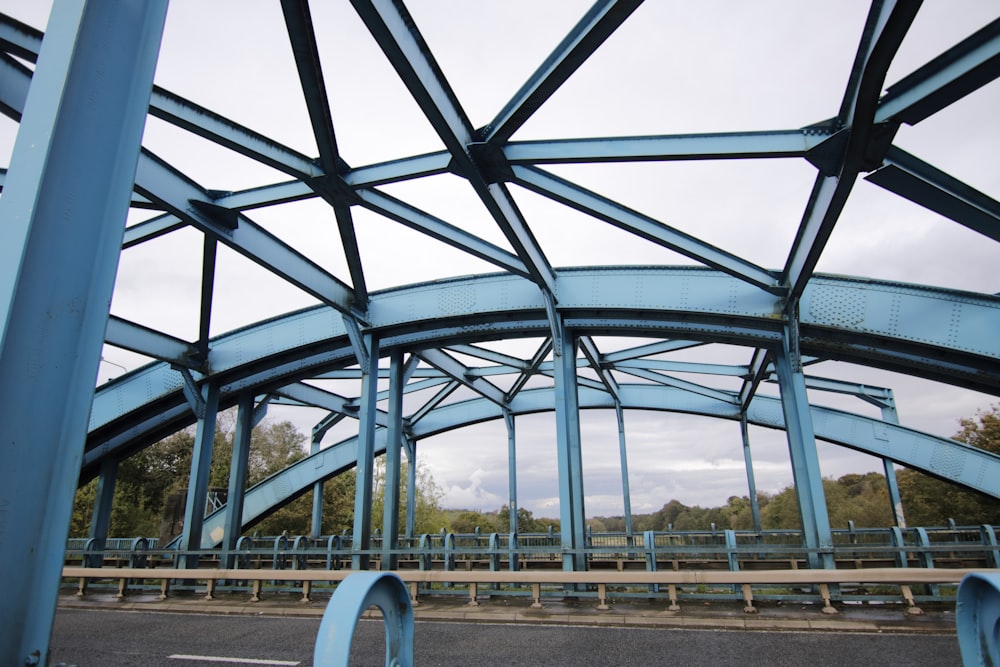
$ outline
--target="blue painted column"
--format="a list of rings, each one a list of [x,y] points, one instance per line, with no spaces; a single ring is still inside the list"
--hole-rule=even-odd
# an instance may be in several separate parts
[[[776,365],[794,483],[802,521],[805,546],[811,550],[808,560],[810,567],[832,569],[834,565],[832,554],[819,555],[818,550],[832,547],[832,538],[810,411],[801,361],[798,351],[796,333],[786,326],[782,335],[782,348],[776,351]]]
[[[503,413],[508,439],[508,472],[509,494],[508,510],[509,518],[509,533],[518,533],[517,470],[516,461],[516,442],[515,421],[514,417],[506,407],[503,407]]]
[[[28,95],[0,206],[0,457],[0,665],[46,664],[68,529],[129,200],[166,10],[167,0],[87,2],[83,0],[56,0]]]
[[[586,571],[586,558],[582,550],[585,545],[585,518],[579,413],[578,388],[576,370],[576,339],[572,332],[559,323],[560,334],[554,344],[554,366],[555,374],[554,393],[557,439],[557,455],[560,498],[561,546],[570,552],[563,555],[564,570]]]
[[[390,356],[389,384],[388,429],[386,440],[386,472],[383,502],[383,531],[381,570],[395,570],[399,557],[392,552],[397,546],[399,530],[400,483],[401,461],[403,377],[402,351],[393,349]]]
[[[906,521],[893,462],[887,458],[883,458],[883,463],[888,492],[894,519],[895,525],[902,529],[906,529]],[[881,407],[883,421],[896,425],[900,424],[894,402],[890,400],[889,404]]]
[[[207,382],[200,389],[202,400],[197,407],[197,424],[186,498],[184,521],[179,547],[181,551],[196,551],[201,549],[203,525],[205,513],[218,410],[219,390],[215,383]],[[197,554],[184,557],[185,567],[197,568],[199,559]]]
[[[324,482],[320,481],[313,484],[312,501],[312,510],[310,536],[314,538],[319,538],[322,530],[323,506],[324,502]],[[344,418],[342,413],[331,412],[313,427],[310,448],[310,455],[314,455],[320,451],[321,442],[327,431]]]
[[[370,334],[362,336],[365,359],[361,360],[362,381],[356,477],[356,486],[354,520],[352,543],[352,569],[357,570],[369,570],[370,556],[364,552],[370,548],[374,453],[374,440],[376,425],[376,416],[379,345],[378,340]]]
[[[95,540],[95,545],[98,550],[104,549],[110,526],[118,468],[118,460],[111,457],[102,460],[97,484],[95,501],[89,533],[89,537]]]
[[[626,445],[625,429],[623,411],[620,401],[616,399],[615,405],[618,430],[622,484],[626,533],[630,539],[633,534],[633,525],[631,509],[628,464]]]
[[[406,522],[405,533],[408,538],[414,537],[415,529],[416,486],[417,470],[416,447],[416,441],[408,438],[404,442],[406,447],[407,461],[407,493]]]
[[[242,531],[243,504],[246,485],[251,436],[254,425],[254,396],[248,393],[239,396],[228,485],[225,526],[222,546],[227,557],[219,562],[229,568],[234,567],[236,546]]]
[[[761,530],[761,517],[759,504],[757,496],[748,429],[748,425],[746,412],[742,411],[740,417],[740,424],[748,486],[748,491],[751,507],[753,526],[754,530],[759,533]]]

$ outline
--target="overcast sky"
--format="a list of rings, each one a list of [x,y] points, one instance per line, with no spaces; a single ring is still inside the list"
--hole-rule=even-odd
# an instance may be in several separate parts
[[[866,2],[673,2],[648,0],[512,139],[792,129],[836,116],[868,9]],[[782,268],[816,172],[802,159],[553,166],[552,171],[767,268]],[[277,1],[172,0],[155,83],[310,156],[317,155]],[[406,4],[475,127],[487,123],[589,7],[589,2],[422,0]],[[992,294],[1000,291],[998,244],[860,180],[818,267],[819,271],[937,285]],[[442,149],[440,142],[347,2],[313,2],[312,8],[340,151],[349,165],[356,166]],[[715,505],[747,491],[738,424],[673,414],[626,412],[633,512],[654,511],[674,497],[688,504]],[[112,313],[188,340],[197,338],[201,233],[184,229],[123,253]],[[916,126],[901,128],[895,144],[996,198],[1000,196],[999,83],[994,82]],[[514,196],[553,266],[620,264],[690,264],[689,260],[514,187]],[[420,456],[445,493],[445,506],[492,510],[507,502],[507,439],[502,423],[491,423],[419,443]],[[495,270],[489,265],[357,208],[353,209],[369,289]],[[903,424],[939,435],[954,435],[958,419],[989,406],[993,398],[911,377],[827,362],[809,372],[894,389]],[[234,253],[220,247],[212,335],[316,302]],[[287,180],[285,176],[154,119],[149,119],[143,144],[208,189],[235,190]],[[888,75],[890,85],[1000,14],[996,0],[927,0]],[[249,212],[251,218],[342,279],[349,279],[328,206],[312,200]],[[518,500],[537,515],[558,516],[553,414],[518,418]],[[615,414],[596,411],[582,415],[587,514],[610,515],[623,511]],[[508,244],[463,180],[445,175],[384,187],[390,193],[505,248]],[[751,429],[758,490],[775,492],[792,482],[783,432]],[[881,468],[876,459],[820,443],[821,468],[827,477]],[[37,0],[0,0],[0,10],[43,30],[48,10]],[[149,361],[131,353],[106,347],[99,382]],[[322,412],[272,408],[272,415],[293,420],[307,434]],[[855,399],[814,395],[817,402],[877,416],[875,409]],[[7,165],[17,124],[1,119],[0,160]],[[711,359],[745,365],[749,352],[713,346]],[[529,356],[540,341],[523,341],[514,347]],[[598,339],[603,352],[625,343]],[[324,444],[347,434],[334,430]]]

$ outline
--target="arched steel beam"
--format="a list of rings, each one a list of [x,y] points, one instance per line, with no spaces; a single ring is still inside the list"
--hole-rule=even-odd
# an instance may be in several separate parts
[[[893,283],[817,276],[803,295],[801,314],[804,353],[872,365],[933,378],[992,394],[1000,394],[1000,301],[998,297]],[[781,305],[778,299],[734,278],[711,270],[685,268],[613,268],[560,271],[560,304],[570,326],[589,335],[607,334],[680,338],[667,345],[692,345],[691,340],[722,341],[755,347],[776,345]],[[396,347],[418,349],[512,336],[546,336],[550,330],[540,294],[531,282],[511,276],[495,275],[413,286],[372,294],[371,327],[381,335],[386,350]],[[220,382],[224,406],[230,391],[271,391],[314,375],[354,364],[354,357],[341,316],[332,309],[316,306],[215,338],[209,357],[207,375]],[[108,446],[161,412],[183,403],[181,375],[164,362],[132,372],[98,389],[93,402],[87,450]]]
[[[812,406],[811,413],[816,435],[820,439],[878,457],[883,457],[967,488],[1000,498],[1000,456],[960,443],[878,420],[829,408]],[[349,438],[300,461],[249,490],[244,503],[244,530],[310,489],[314,483],[339,474],[353,467],[357,449],[356,438]],[[734,401],[723,401],[668,387],[652,385],[621,385],[622,408],[679,412],[739,421],[741,407]],[[487,399],[478,398],[441,407],[413,427],[413,438],[422,439],[481,422],[504,418],[503,409]],[[762,427],[784,429],[784,420],[780,399],[756,395],[747,410],[747,422]],[[508,408],[513,416],[552,410],[553,388],[522,390]],[[606,392],[580,387],[580,409],[615,409],[615,399]],[[224,509],[205,518],[204,535],[210,535],[224,519]],[[380,429],[376,436],[376,454],[384,452],[386,429]],[[216,545],[206,538],[202,548],[210,548]],[[507,445],[499,440],[497,446]]]

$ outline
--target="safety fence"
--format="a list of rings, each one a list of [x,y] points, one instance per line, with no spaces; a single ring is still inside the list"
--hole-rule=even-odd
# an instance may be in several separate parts
[[[183,552],[170,545],[162,547],[151,537],[69,541],[65,567],[69,577],[78,577],[81,594],[90,586],[118,586],[118,593],[159,586],[164,594],[172,584],[189,589],[202,580],[210,589],[245,590],[257,599],[262,591],[302,590],[306,598],[317,581],[330,585],[342,579],[357,563],[375,570],[391,568],[412,585],[413,596],[469,594],[476,600],[480,584],[488,584],[488,595],[532,596],[537,603],[543,595],[565,595],[570,584],[574,596],[606,599],[609,590],[617,597],[664,598],[675,607],[679,598],[742,599],[766,599],[823,602],[826,609],[830,600],[896,603],[903,601],[912,609],[920,602],[953,601],[956,585],[964,572],[1000,569],[1000,551],[993,526],[958,527],[953,524],[943,527],[919,528],[853,529],[834,531],[833,544],[814,550],[803,548],[799,531],[651,531],[638,535],[588,532],[584,558],[586,572],[564,572],[564,557],[580,555],[562,547],[556,534],[439,534],[400,539],[390,550],[376,534],[367,550],[354,550],[350,535],[311,537],[241,537],[234,550]],[[815,568],[821,561],[828,569]]]
[[[573,572],[557,570],[507,571],[394,571],[408,586],[413,605],[419,604],[420,597],[447,589],[453,595],[467,595],[469,605],[478,605],[484,598],[518,596],[531,598],[531,607],[542,607],[545,597],[594,599],[598,609],[608,609],[612,598],[664,599],[671,611],[679,611],[682,600],[723,599],[742,599],[746,613],[755,612],[754,600],[793,599],[797,602],[817,602],[824,613],[837,613],[833,602],[873,602],[869,589],[880,588],[879,602],[905,604],[907,613],[920,614],[919,598],[912,590],[918,586],[956,589],[963,577],[972,572],[1000,574],[1000,570],[904,568],[879,568],[860,570],[779,570],[744,572],[714,571],[599,571]],[[352,574],[352,570],[320,570],[158,569],[124,567],[115,569],[68,566],[62,571],[65,580],[77,580],[77,595],[85,596],[95,584],[115,583],[119,598],[157,586],[161,600],[178,591],[201,593],[210,601],[221,591],[249,593],[249,602],[258,602],[265,593],[286,594],[293,591],[307,602],[318,592],[333,591],[336,585]]]
[[[1000,555],[995,528],[989,525],[959,527],[952,524],[942,527],[849,529],[833,531],[832,543],[820,549],[806,550],[799,530],[752,531],[648,531],[642,534],[608,533],[587,533],[585,548],[575,551],[562,547],[558,534],[447,533],[402,537],[390,549],[377,534],[372,537],[367,550],[355,550],[351,535],[241,537],[231,552],[218,549],[181,553],[173,543],[161,547],[155,538],[70,539],[67,545],[66,565],[125,567],[179,567],[192,564],[191,556],[197,556],[199,566],[244,569],[350,569],[357,556],[363,556],[381,570],[381,560],[390,556],[397,570],[427,570],[486,569],[493,571],[547,568],[562,569],[564,556],[582,553],[588,569],[644,570],[648,571],[696,569],[713,570],[798,569],[808,567],[810,556],[819,555],[839,569],[889,567],[1000,569]]]

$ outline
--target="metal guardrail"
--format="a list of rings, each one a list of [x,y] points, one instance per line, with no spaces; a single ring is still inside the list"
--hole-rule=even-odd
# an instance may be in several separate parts
[[[609,590],[619,595],[631,586],[646,589],[653,586],[666,588],[670,610],[678,611],[685,591],[698,591],[706,586],[738,590],[748,613],[754,612],[755,589],[781,587],[796,591],[798,599],[822,601],[824,613],[837,613],[832,604],[837,598],[836,591],[849,587],[883,586],[898,588],[898,593],[890,597],[907,604],[907,613],[921,614],[911,588],[915,585],[956,585],[968,574],[979,571],[963,569],[876,568],[861,570],[781,570],[736,572],[724,571],[603,571],[573,572],[559,570],[501,571],[397,571],[393,573],[407,584],[413,605],[419,604],[420,591],[436,585],[461,586],[467,588],[470,605],[479,605],[479,585],[497,585],[529,589],[533,607],[542,607],[545,594],[565,596],[569,590],[575,596],[596,598],[598,609],[608,609]],[[281,582],[286,592],[290,587],[301,591],[303,601],[310,600],[315,584],[337,584],[356,573],[348,570],[309,570],[295,571],[206,569],[93,568],[68,566],[63,569],[63,578],[79,580],[79,595],[84,596],[88,582],[98,580],[118,581],[118,595],[125,596],[130,586],[152,581],[160,582],[161,599],[166,599],[175,585],[196,586],[203,583],[205,599],[213,599],[221,583],[251,592],[250,602],[260,601],[266,582]],[[662,597],[644,590],[642,597]],[[1000,574],[1000,570],[989,570],[984,572]]]
[[[868,529],[835,531],[832,545],[812,551],[801,546],[799,531],[735,531],[731,530],[647,532],[637,536],[620,533],[588,534],[588,546],[582,551],[589,571],[627,571],[655,573],[705,571],[732,573],[805,569],[813,552],[831,556],[837,571],[887,568],[931,570],[978,571],[1000,568],[1000,551],[993,526],[956,527],[953,523],[945,527]],[[431,534],[400,539],[398,548],[383,552],[380,537],[374,536],[370,550],[354,551],[350,534],[321,537],[241,537],[234,551],[209,550],[190,553],[157,548],[156,540],[144,538],[106,539],[102,550],[94,539],[69,542],[66,566],[129,568],[185,568],[196,561],[202,568],[241,571],[240,581],[250,581],[250,571],[265,570],[272,587],[282,582],[308,580],[300,575],[290,579],[277,576],[279,572],[350,571],[353,555],[368,554],[376,570],[387,553],[396,557],[398,572],[513,572],[562,569],[564,555],[576,553],[562,548],[555,534]],[[904,595],[909,602],[953,600],[955,591],[931,580],[915,595]],[[868,599],[899,599],[875,586],[865,591]],[[802,599],[801,592],[770,591],[765,594],[774,599]],[[426,587],[424,592],[454,593],[451,589],[458,579],[445,579],[437,589]],[[746,597],[737,581],[728,591],[732,598]],[[657,580],[645,592],[654,597],[663,595]],[[833,589],[834,599],[856,594]],[[504,581],[494,580],[491,587],[498,589]],[[666,590],[675,605],[675,591]]]

